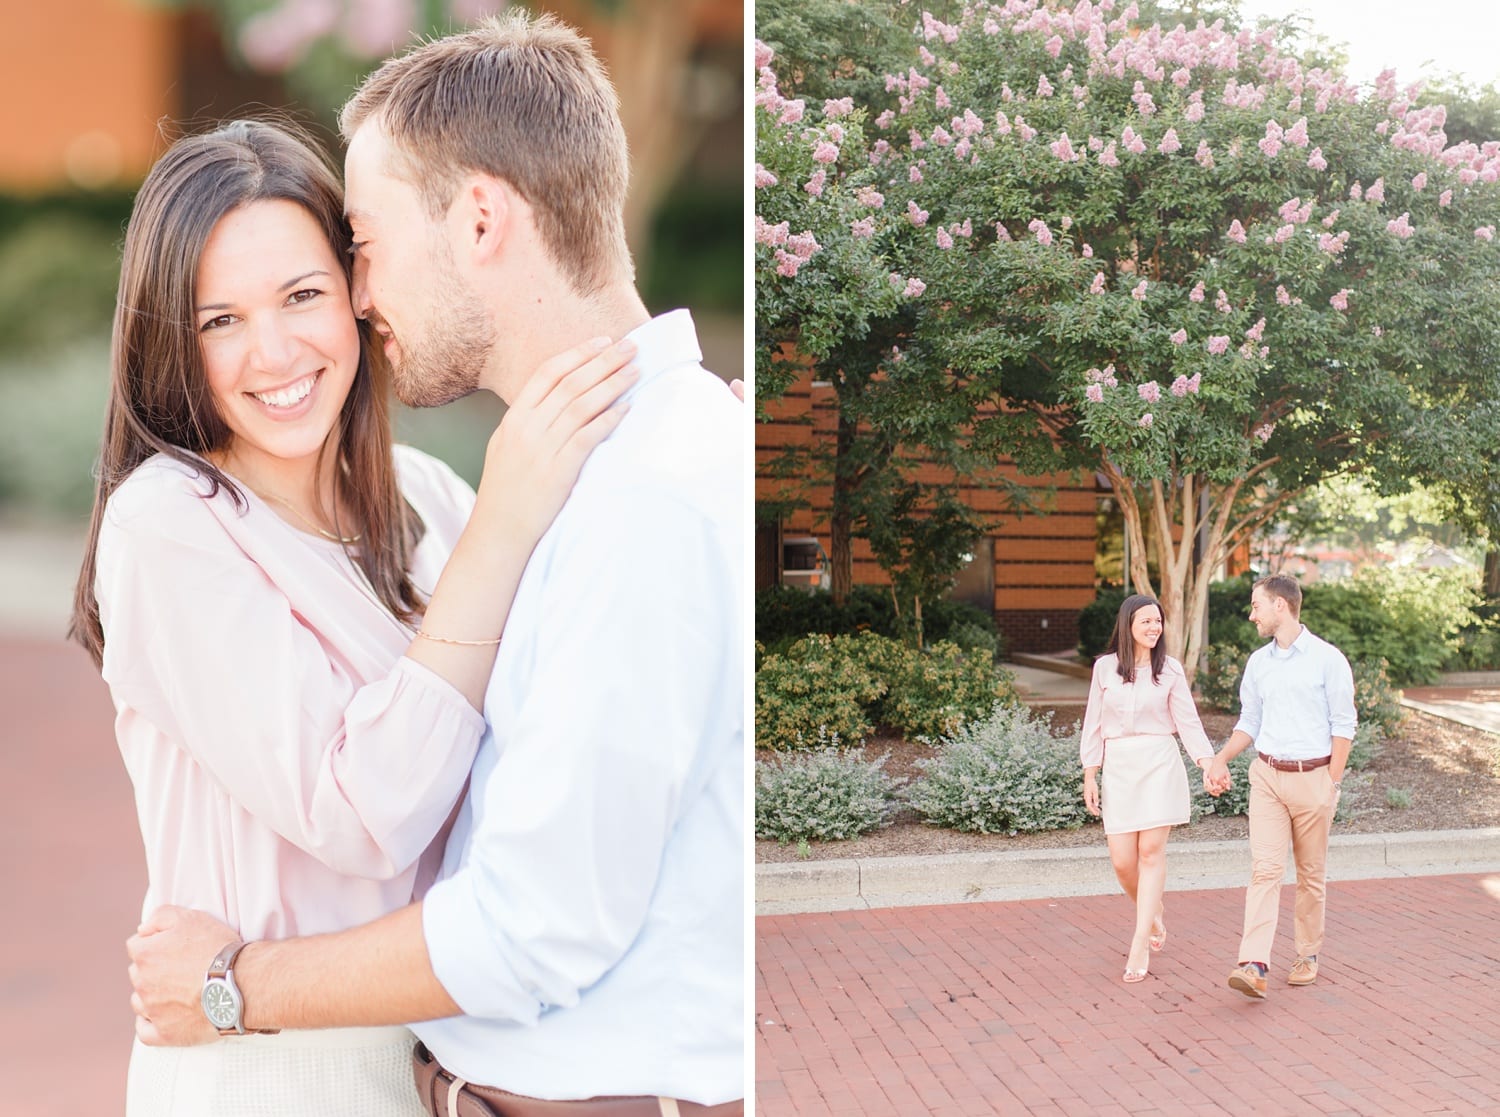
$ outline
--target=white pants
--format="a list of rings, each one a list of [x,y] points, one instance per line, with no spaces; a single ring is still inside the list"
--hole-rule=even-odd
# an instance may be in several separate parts
[[[414,1085],[410,1055],[416,1038],[404,1026],[300,1031],[226,1038],[212,1044],[182,1048],[149,1047],[135,1040],[129,1067],[126,1100],[126,1117],[424,1117]]]

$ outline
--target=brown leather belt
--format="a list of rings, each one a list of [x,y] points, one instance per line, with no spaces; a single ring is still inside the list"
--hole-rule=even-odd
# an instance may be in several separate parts
[[[1331,763],[1331,756],[1325,756],[1309,760],[1284,760],[1260,754],[1260,759],[1276,770],[1297,772],[1313,770],[1327,766]]]
[[[559,1101],[538,1099],[461,1081],[443,1067],[419,1042],[413,1050],[413,1072],[419,1096],[430,1117],[660,1117],[680,1114],[686,1117],[744,1117],[743,1099],[712,1106],[647,1096],[607,1097]]]

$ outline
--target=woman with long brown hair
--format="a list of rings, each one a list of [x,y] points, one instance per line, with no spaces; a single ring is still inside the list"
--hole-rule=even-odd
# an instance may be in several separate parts
[[[1189,822],[1191,810],[1188,781],[1173,734],[1177,734],[1190,755],[1205,772],[1213,756],[1181,664],[1166,654],[1163,637],[1164,616],[1159,602],[1149,595],[1135,594],[1123,601],[1106,653],[1095,662],[1080,742],[1086,806],[1090,813],[1103,818],[1112,865],[1123,890],[1136,906],[1136,917],[1123,980],[1133,984],[1147,977],[1150,953],[1164,948],[1167,937],[1163,906],[1166,871],[1165,850],[1172,826]],[[1102,806],[1098,776],[1103,768]]]
[[[391,442],[387,368],[367,326],[351,313],[349,241],[336,174],[308,141],[284,126],[244,121],[178,141],[156,164],[138,193],[126,237],[113,341],[112,379],[90,536],[76,595],[72,632],[98,663],[115,702],[117,742],[134,785],[150,880],[142,911],[170,902],[213,912],[251,939],[314,933],[355,925],[407,904],[431,877],[485,723],[479,709],[510,604],[531,550],[558,511],[588,454],[619,422],[617,400],[634,379],[628,348],[599,339],[548,362],[491,436],[477,496],[440,461]],[[272,1035],[192,1049],[134,1047],[127,1096],[129,1114],[420,1114],[409,1073],[410,1034],[396,1027]]]

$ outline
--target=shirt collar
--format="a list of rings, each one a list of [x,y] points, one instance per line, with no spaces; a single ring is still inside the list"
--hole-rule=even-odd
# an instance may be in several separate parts
[[[1283,650],[1273,636],[1271,643],[1272,654],[1278,658],[1288,658],[1298,652],[1307,653],[1311,648],[1312,635],[1304,623],[1297,637],[1290,646]]]
[[[634,361],[640,372],[640,381],[623,397],[628,400],[645,384],[661,373],[684,364],[702,364],[702,354],[691,313],[686,309],[678,309],[656,316],[625,335],[637,344],[638,350]]]

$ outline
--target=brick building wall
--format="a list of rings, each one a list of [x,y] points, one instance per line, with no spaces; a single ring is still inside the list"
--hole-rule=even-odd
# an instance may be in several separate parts
[[[1067,474],[1026,478],[1008,462],[1000,462],[997,472],[1008,480],[1034,487],[1045,514],[1008,512],[1004,493],[978,484],[960,485],[967,503],[985,516],[991,528],[976,551],[976,565],[963,574],[954,595],[989,605],[1009,650],[1036,652],[1064,651],[1077,646],[1077,613],[1095,597],[1095,551],[1099,494],[1092,477],[1076,478]],[[770,464],[788,447],[809,447],[819,440],[832,440],[836,422],[836,399],[832,388],[815,386],[809,375],[804,375],[782,400],[768,408],[773,420],[756,425],[756,503],[782,497],[788,484],[771,475]],[[827,550],[831,487],[825,484],[812,489],[810,508],[799,509],[773,528],[764,525],[758,533],[756,583],[759,588],[778,581],[777,538],[813,537]],[[853,577],[855,584],[889,584],[864,541],[854,540]],[[935,467],[926,467],[926,480],[943,481],[946,475]]]

